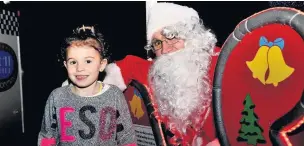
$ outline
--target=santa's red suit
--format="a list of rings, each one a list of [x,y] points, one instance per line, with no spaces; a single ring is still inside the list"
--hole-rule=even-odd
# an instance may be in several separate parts
[[[150,92],[148,81],[148,74],[150,67],[153,63],[152,61],[145,60],[139,57],[133,56],[128,54],[124,59],[108,65],[106,69],[107,75],[104,82],[113,84],[117,86],[122,90],[126,89],[128,84],[133,80],[137,80],[138,81],[147,87],[148,91]],[[205,145],[210,142],[216,139],[215,128],[213,118],[212,106],[201,116],[202,119],[206,119],[204,123],[202,123],[202,131],[198,132],[203,139],[203,144]],[[214,72],[219,52],[220,52],[220,48],[216,47],[214,52],[216,53],[212,58],[211,64],[209,72],[210,84],[212,84]],[[174,138],[178,138],[182,137],[183,141],[192,141],[196,134],[198,133],[190,128],[187,131],[187,135],[181,135],[177,132],[171,131],[176,137]],[[159,113],[155,112],[157,120],[162,121],[160,122],[166,123],[166,117],[159,116]],[[153,103],[153,93],[150,93],[150,98]],[[154,101],[154,106],[157,110],[157,106]]]

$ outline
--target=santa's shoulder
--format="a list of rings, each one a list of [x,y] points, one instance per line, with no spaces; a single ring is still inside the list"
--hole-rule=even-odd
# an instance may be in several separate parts
[[[219,56],[220,52],[221,52],[221,48],[216,46],[214,49],[214,50],[213,56]]]
[[[149,64],[151,62],[140,57],[132,55],[127,55],[126,57],[121,60],[115,62],[118,64],[128,64],[141,63],[145,63]]]

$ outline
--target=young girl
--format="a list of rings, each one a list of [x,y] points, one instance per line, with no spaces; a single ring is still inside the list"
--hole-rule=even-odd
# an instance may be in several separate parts
[[[62,49],[62,55],[64,59],[64,64],[67,70],[69,79],[71,80],[72,84],[53,90],[46,103],[45,111],[41,127],[38,138],[38,146],[50,146],[54,145],[65,146],[124,146],[136,146],[135,133],[132,124],[131,118],[127,104],[123,94],[116,86],[102,83],[98,80],[99,72],[103,71],[107,64],[105,57],[105,52],[103,39],[101,34],[92,27],[83,27],[76,29],[70,37],[66,39],[64,46]]]

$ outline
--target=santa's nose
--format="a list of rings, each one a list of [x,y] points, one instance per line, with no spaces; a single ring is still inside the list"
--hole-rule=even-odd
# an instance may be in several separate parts
[[[169,45],[166,43],[163,45],[162,54],[165,54],[173,52],[176,50],[174,47],[175,46]]]

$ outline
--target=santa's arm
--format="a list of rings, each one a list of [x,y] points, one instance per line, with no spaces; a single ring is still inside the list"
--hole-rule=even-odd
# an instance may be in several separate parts
[[[204,128],[205,128],[211,131],[212,132],[208,133],[210,138],[211,138],[211,142],[210,142],[205,146],[220,146],[220,144],[218,138],[216,138],[214,123],[213,118],[208,118],[204,126]],[[215,47],[214,51],[214,55],[212,57],[210,69],[209,75],[210,79],[211,87],[213,86],[213,81],[214,73],[216,66],[219,54],[220,54],[221,48],[219,47]],[[210,107],[211,111],[211,112],[209,116],[213,117],[214,116],[212,106]]]
[[[221,49],[220,47],[215,47],[214,52],[212,56],[211,61],[209,72],[209,75],[211,87],[212,87],[214,75],[217,62]]]
[[[148,78],[147,78],[150,65],[152,64],[152,62],[133,55],[127,55],[124,59],[115,62],[108,65],[105,70],[106,72],[106,76],[103,82],[110,84],[116,85],[118,87],[123,91],[126,89],[128,84],[134,79],[143,84],[147,84],[148,80]]]

